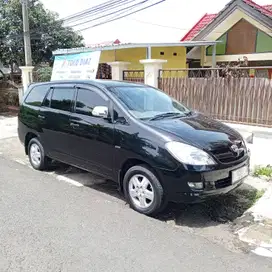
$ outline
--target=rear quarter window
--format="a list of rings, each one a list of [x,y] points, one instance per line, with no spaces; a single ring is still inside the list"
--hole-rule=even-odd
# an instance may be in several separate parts
[[[46,96],[47,92],[49,89],[49,85],[38,85],[40,86],[36,86],[31,90],[30,91],[25,100],[25,104],[35,106],[41,106],[41,105],[43,101],[45,96]]]

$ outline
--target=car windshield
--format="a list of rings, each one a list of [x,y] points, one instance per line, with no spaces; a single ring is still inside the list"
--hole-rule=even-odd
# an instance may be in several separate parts
[[[127,109],[133,116],[139,119],[156,119],[162,117],[162,118],[178,116],[185,116],[190,113],[190,110],[180,103],[161,91],[157,89],[149,87],[143,86],[119,86],[111,89],[112,92],[117,98]]]

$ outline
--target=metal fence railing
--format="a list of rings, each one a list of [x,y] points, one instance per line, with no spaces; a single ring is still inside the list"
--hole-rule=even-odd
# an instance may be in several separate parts
[[[136,82],[140,83],[144,83],[144,70],[127,70],[123,71],[123,80],[128,81]]]
[[[181,69],[177,69],[159,70],[159,78],[178,78],[180,77],[197,78],[223,77],[226,78],[231,77],[238,78],[242,77],[253,78],[268,78],[272,79],[272,66],[265,66],[261,67],[233,67],[211,68],[199,68]]]

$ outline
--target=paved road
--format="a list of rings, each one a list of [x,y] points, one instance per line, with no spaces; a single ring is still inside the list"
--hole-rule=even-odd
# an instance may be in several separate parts
[[[214,244],[204,238],[185,233],[174,227],[157,220],[138,214],[127,207],[123,201],[117,198],[87,187],[76,187],[64,182],[59,181],[55,176],[34,171],[28,167],[0,156],[0,271],[14,272],[21,271],[34,272],[47,271],[93,271],[183,271],[189,272],[206,271],[212,272],[225,271],[249,271],[272,271],[272,261],[255,256],[229,252],[222,246]]]

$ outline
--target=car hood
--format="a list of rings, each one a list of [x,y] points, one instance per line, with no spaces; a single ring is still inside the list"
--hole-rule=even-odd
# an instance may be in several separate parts
[[[236,131],[220,122],[216,121],[198,113],[194,113],[192,116],[181,118],[171,118],[163,119],[155,121],[149,121],[147,124],[158,130],[167,132],[178,137],[183,141],[193,145],[197,146],[206,150],[214,150],[220,147],[225,146],[229,146],[233,144],[237,140],[241,141],[242,139],[241,135]]]

